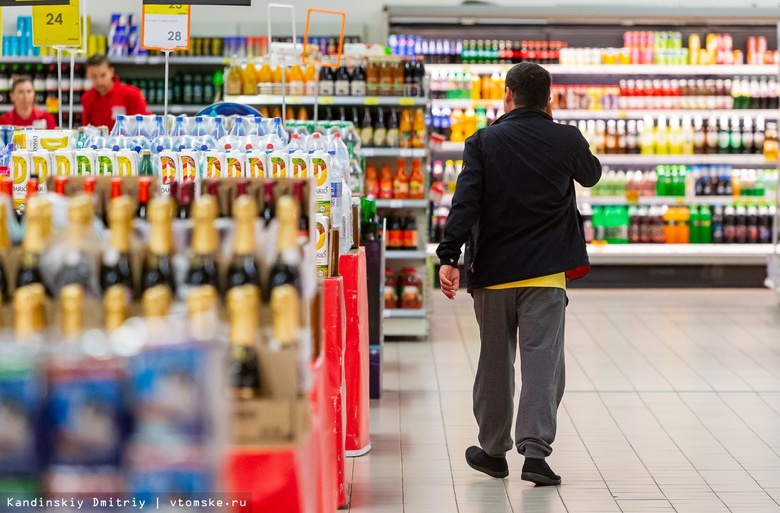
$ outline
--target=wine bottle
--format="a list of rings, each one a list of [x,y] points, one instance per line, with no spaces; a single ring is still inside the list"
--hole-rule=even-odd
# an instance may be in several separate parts
[[[17,289],[13,300],[14,326],[16,338],[20,341],[26,343],[34,342],[42,333],[44,325],[43,306],[45,290],[42,284],[38,283],[33,283]]]
[[[121,196],[112,201],[108,207],[108,215],[110,232],[109,245],[103,255],[102,264],[100,272],[100,285],[104,293],[115,286],[123,286],[126,293],[133,297],[134,283],[130,261],[130,237],[131,223],[133,216],[133,206],[129,197]]]
[[[93,280],[93,267],[83,250],[88,249],[88,237],[92,234],[93,207],[91,198],[85,195],[81,195],[71,199],[68,208],[68,224],[66,232],[66,251],[64,255],[64,263],[55,276],[55,291],[58,295],[66,285],[75,284],[81,285],[85,289],[89,289]]]
[[[146,318],[159,318],[167,316],[173,296],[170,288],[165,285],[156,285],[144,291],[141,302],[143,313]]]
[[[216,289],[212,286],[207,285],[194,288],[190,290],[186,297],[186,302],[188,313],[188,323],[191,334],[197,340],[213,340],[217,332],[219,324],[217,314],[217,310],[218,297]]]
[[[298,225],[298,243],[300,247],[307,244],[310,238],[310,226],[307,206],[304,202],[303,197],[303,190],[304,182],[295,182],[294,187],[294,194],[295,200],[300,207],[300,215]]]
[[[233,208],[233,215],[235,220],[234,255],[227,274],[227,290],[244,285],[251,285],[260,288],[260,278],[255,256],[256,250],[255,219],[257,215],[257,206],[255,200],[246,195],[236,199]]]
[[[300,296],[298,290],[292,285],[286,284],[277,287],[272,290],[270,303],[272,311],[273,325],[273,342],[282,346],[290,345],[294,343],[298,336],[298,331],[300,323]]]
[[[264,300],[269,302],[275,288],[285,285],[292,285],[300,295],[301,281],[299,268],[301,255],[297,242],[298,230],[298,206],[290,196],[282,196],[277,203],[277,216],[280,224],[277,242],[277,259],[270,272],[269,283]]]
[[[258,324],[258,318],[256,313],[259,308],[258,290],[254,287],[245,285],[234,288],[227,293],[227,305],[230,321],[230,328],[229,341],[231,346],[230,371],[235,397],[244,400],[259,397],[261,385],[258,357],[255,347],[255,341]]]
[[[128,302],[128,296],[127,289],[121,285],[116,285],[105,290],[104,297],[105,321],[106,330],[110,333],[114,332],[124,323],[127,318]]]
[[[189,181],[181,184],[180,199],[178,209],[178,218],[183,220],[190,219],[192,201],[194,197],[194,182]]]
[[[147,177],[140,177],[138,184],[139,188],[138,197],[138,203],[137,218],[145,220],[147,219],[148,204],[150,199],[150,191],[152,183],[152,179]]]
[[[275,215],[274,193],[273,189],[274,185],[274,181],[266,181],[264,184],[263,214],[262,216],[265,221],[265,226],[268,226],[270,222],[274,219]]]
[[[151,200],[148,207],[148,216],[151,227],[150,239],[147,256],[144,263],[141,285],[141,292],[144,293],[151,288],[162,285],[168,287],[171,293],[175,293],[175,287],[172,264],[172,214],[171,200],[162,196]]]
[[[60,295],[60,300],[62,312],[62,333],[64,340],[72,343],[77,341],[82,332],[83,327],[84,290],[81,285],[75,284],[69,284],[62,288]]]
[[[16,289],[33,284],[43,284],[47,295],[51,296],[51,292],[43,283],[39,267],[40,256],[44,249],[46,240],[47,209],[50,203],[41,197],[36,196],[30,199],[26,206],[27,226],[22,245],[23,251],[18,271],[16,277]]]
[[[193,287],[208,286],[212,287],[215,291],[219,290],[218,272],[216,262],[219,238],[215,223],[217,216],[217,201],[215,197],[210,195],[205,195],[194,202],[192,213],[194,224],[191,244],[193,253],[186,279],[186,284]]]

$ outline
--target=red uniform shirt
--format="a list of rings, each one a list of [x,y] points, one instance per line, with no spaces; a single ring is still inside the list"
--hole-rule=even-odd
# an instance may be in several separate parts
[[[82,120],[82,125],[107,126],[109,130],[113,128],[117,115],[124,115],[130,116],[139,115],[149,115],[146,101],[139,89],[120,82],[118,77],[114,77],[114,85],[103,97],[94,89],[87,92],[82,96],[83,111]]]
[[[21,117],[15,109],[14,109],[0,117],[0,125],[11,125],[19,127],[32,127],[40,129],[52,129],[56,128],[56,123],[53,116],[39,109],[33,108],[32,112],[29,118],[25,119]]]

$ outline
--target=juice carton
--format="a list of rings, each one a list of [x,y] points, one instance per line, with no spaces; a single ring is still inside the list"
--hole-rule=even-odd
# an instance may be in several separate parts
[[[53,154],[46,150],[32,151],[32,174],[37,175],[39,182],[39,192],[44,193],[46,192],[46,187],[45,182],[53,167]]]
[[[15,150],[12,154],[13,201],[15,210],[19,211],[25,202],[27,193],[26,189],[29,178],[32,173],[32,156],[30,152],[25,150]]]
[[[290,169],[289,177],[293,179],[309,179],[309,171],[308,166],[309,162],[308,155],[301,151],[297,151],[289,155],[290,164],[289,171]]]
[[[61,149],[72,149],[72,131],[68,130],[17,130],[13,136],[13,142],[16,149],[22,149],[30,151],[46,150],[47,151],[55,151]]]
[[[124,149],[117,152],[116,159],[115,176],[125,177],[132,176],[138,176],[138,153],[128,149]]]
[[[204,154],[203,169],[203,178],[212,179],[217,179],[222,177],[222,172],[225,166],[225,154],[222,152],[211,150]]]
[[[177,152],[169,151],[162,151],[159,155],[159,165],[161,180],[161,194],[170,194],[170,183],[178,178],[179,174],[179,160]]]
[[[268,156],[265,151],[259,150],[254,150],[246,154],[246,161],[245,178],[261,178],[265,177],[268,163]]]
[[[190,150],[182,150],[179,154],[179,179],[181,183],[188,182],[194,182],[195,190],[195,197],[200,197],[200,156],[196,151]]]
[[[283,149],[274,149],[268,156],[268,165],[266,168],[266,178],[287,178],[287,170],[289,162],[289,154]]]
[[[90,176],[96,173],[96,152],[91,149],[83,149],[75,151],[75,160],[74,175],[81,176]]]
[[[223,169],[223,178],[244,178],[244,170],[246,163],[246,154],[236,150],[231,150],[226,153],[225,160],[225,165]]]
[[[116,169],[117,168],[116,155],[112,150],[107,149],[97,150],[97,157],[96,176],[113,176]]]
[[[318,150],[309,156],[309,168],[310,176],[315,179],[315,187],[316,207],[315,212],[318,214],[329,215],[331,203],[331,187],[329,175],[329,170],[331,162],[331,156],[324,151]]]
[[[325,278],[329,277],[329,257],[328,253],[329,245],[329,219],[326,214],[316,214],[316,233],[315,256],[315,263],[318,277]]]
[[[57,176],[70,176],[75,174],[76,162],[75,153],[70,150],[57,150],[54,154],[54,171]]]

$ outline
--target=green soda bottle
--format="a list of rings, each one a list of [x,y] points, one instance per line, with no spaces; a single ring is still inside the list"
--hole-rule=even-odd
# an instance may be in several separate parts
[[[138,170],[139,176],[154,176],[154,172],[152,163],[151,152],[150,150],[142,150],[141,157]]]
[[[701,231],[702,227],[701,220],[698,208],[693,204],[689,209],[690,215],[689,219],[690,235],[690,244],[701,244]]]
[[[711,244],[713,240],[712,225],[712,212],[709,206],[704,205],[700,207],[699,218],[701,225],[699,242],[703,244]]]

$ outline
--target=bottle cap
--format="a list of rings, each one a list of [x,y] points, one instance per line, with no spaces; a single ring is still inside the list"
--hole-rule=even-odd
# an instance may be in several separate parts
[[[255,286],[249,285],[240,286],[232,288],[227,294],[226,302],[230,318],[230,340],[232,344],[242,346],[250,346],[254,345],[255,333],[258,323],[257,311],[260,305],[259,291]]]
[[[298,293],[294,286],[288,284],[275,287],[271,294],[271,306],[273,317],[273,330],[275,340],[284,345],[292,344],[296,340],[300,322],[300,302]]]
[[[158,318],[167,316],[171,301],[171,291],[167,286],[159,285],[145,291],[142,298],[142,306],[145,317]]]
[[[77,284],[69,284],[62,288],[60,295],[63,316],[62,321],[63,322],[62,329],[64,335],[69,336],[79,333],[83,327],[83,319],[84,291],[82,286]]]
[[[237,197],[233,204],[233,216],[236,220],[247,219],[254,219],[257,215],[257,204],[255,200],[246,194]]]
[[[206,285],[194,288],[188,294],[186,300],[187,308],[189,315],[199,314],[208,312],[216,308],[218,300],[218,295],[214,287]]]
[[[127,315],[128,293],[127,289],[121,285],[114,285],[106,290],[104,294],[104,301],[106,317],[106,327],[107,331],[112,332],[119,328],[125,322]]]
[[[43,328],[43,302],[45,294],[45,290],[42,284],[34,283],[17,289],[14,295],[13,305],[15,328],[17,337],[23,338],[37,333]]]

